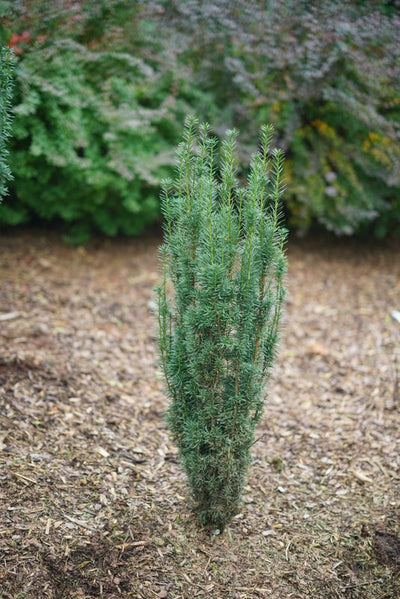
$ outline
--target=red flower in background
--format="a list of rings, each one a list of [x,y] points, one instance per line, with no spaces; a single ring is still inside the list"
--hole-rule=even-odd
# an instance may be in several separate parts
[[[35,41],[40,42],[40,43],[45,41],[47,36],[43,35],[40,35],[35,38],[28,31],[24,31],[22,34],[12,33],[12,34],[8,42],[8,46],[13,49],[14,53],[19,55],[23,54],[25,50],[27,45]]]
[[[8,46],[13,49],[15,54],[22,54],[24,50],[17,45],[20,41],[21,40],[21,36],[15,33],[14,32],[8,42]]]

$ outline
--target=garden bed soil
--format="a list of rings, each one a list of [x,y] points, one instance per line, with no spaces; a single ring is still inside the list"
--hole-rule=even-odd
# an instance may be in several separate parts
[[[399,379],[400,325],[390,313],[400,309],[400,242],[368,243],[326,239],[290,240],[284,334],[276,367],[269,385],[265,415],[258,430],[242,510],[221,536],[198,525],[177,454],[163,419],[167,403],[157,361],[153,290],[159,279],[157,263],[158,234],[150,234],[137,239],[93,241],[84,247],[66,247],[54,233],[21,230],[3,233],[0,240],[0,296],[0,599],[171,598],[254,599],[258,598],[295,599],[394,599],[400,596],[400,400]]]

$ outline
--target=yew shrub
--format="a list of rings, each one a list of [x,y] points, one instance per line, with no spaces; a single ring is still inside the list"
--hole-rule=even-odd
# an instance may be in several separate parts
[[[201,522],[222,529],[238,511],[254,438],[254,430],[263,412],[265,378],[269,375],[276,349],[283,296],[283,278],[286,267],[284,252],[286,230],[280,225],[280,204],[283,157],[281,150],[270,151],[272,127],[262,127],[260,152],[253,154],[247,186],[241,187],[235,177],[235,156],[236,132],[228,132],[218,151],[218,141],[211,136],[207,125],[198,126],[194,119],[188,120],[183,141],[178,148],[178,170],[175,179],[164,181],[162,208],[165,220],[165,242],[161,251],[164,267],[164,280],[159,292],[159,340],[161,361],[171,402],[168,414],[168,422],[190,484]],[[168,293],[168,278],[175,292],[171,298]]]

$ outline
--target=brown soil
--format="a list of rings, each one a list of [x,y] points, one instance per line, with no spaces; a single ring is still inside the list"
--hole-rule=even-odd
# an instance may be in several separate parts
[[[290,241],[287,308],[284,336],[254,454],[242,510],[222,536],[199,527],[179,464],[163,418],[167,403],[159,373],[154,339],[153,288],[157,282],[157,238],[93,242],[84,248],[69,248],[49,234],[22,231],[6,233],[0,240],[0,336],[0,599],[164,598],[177,599],[200,597],[215,599],[296,598],[397,599],[400,595],[400,402],[399,377],[400,325],[390,314],[400,308],[400,243],[362,245],[347,241]]]

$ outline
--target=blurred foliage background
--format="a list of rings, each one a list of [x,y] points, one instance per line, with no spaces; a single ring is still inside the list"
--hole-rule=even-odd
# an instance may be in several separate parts
[[[9,196],[0,207],[0,223],[7,225],[40,220],[65,223],[70,241],[82,242],[97,230],[109,235],[137,233],[159,218],[159,181],[174,169],[174,150],[180,138],[186,113],[210,122],[218,136],[231,127],[239,128],[240,176],[245,177],[260,126],[271,121],[275,126],[275,143],[286,152],[287,212],[289,226],[303,233],[316,225],[339,234],[372,234],[379,237],[400,232],[400,1],[365,0],[312,2],[303,0],[161,0],[153,1],[140,0],[0,0],[0,40],[15,52],[14,122],[9,161],[14,177],[9,186]]]

